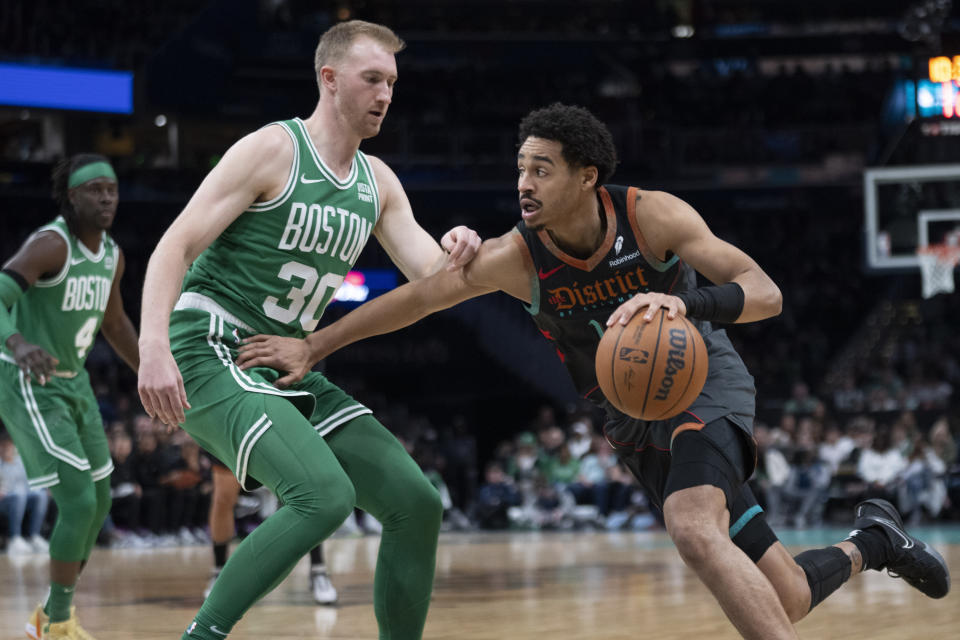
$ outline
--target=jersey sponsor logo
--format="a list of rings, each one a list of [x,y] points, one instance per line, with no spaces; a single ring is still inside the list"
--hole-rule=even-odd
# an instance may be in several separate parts
[[[314,253],[340,259],[350,265],[354,263],[368,240],[373,224],[359,215],[340,207],[325,205],[294,202],[291,207],[286,226],[277,248],[284,251],[298,250],[305,253]]]
[[[554,310],[563,312],[578,307],[586,308],[590,306],[609,304],[620,302],[649,285],[642,267],[637,267],[624,272],[616,271],[611,277],[581,284],[576,282],[569,286],[564,286],[547,290],[547,300]]]
[[[615,255],[619,255],[623,245],[623,235],[617,236],[614,246]]]
[[[669,343],[672,348],[668,350],[666,365],[664,371],[664,375],[661,381],[655,397],[658,400],[665,400],[668,396],[671,389],[674,383],[674,375],[685,367],[685,357],[687,341],[686,331],[683,329],[670,329],[669,334]]]
[[[372,203],[373,201],[373,193],[371,188],[368,184],[359,182],[357,184],[357,195],[359,199],[365,202]]]
[[[543,271],[542,267],[539,268],[538,273],[539,279],[542,280],[548,279],[551,276],[560,270],[567,265],[562,264],[546,272]]]
[[[303,184],[313,184],[323,182],[326,180],[324,178],[314,179],[308,179],[305,173],[300,176],[300,182]]]
[[[86,261],[85,257],[79,256],[81,257],[77,257],[71,258],[70,262],[71,266],[75,266],[82,263]]]
[[[95,310],[101,312],[105,310],[108,302],[111,288],[111,280],[102,276],[91,275],[89,276],[74,276],[67,279],[64,290],[64,296],[61,307],[61,311],[86,311]]]
[[[639,258],[641,254],[639,250],[633,252],[609,261],[608,264],[611,267],[616,267],[621,265],[632,260]],[[619,243],[622,239],[622,235],[617,241]],[[618,247],[617,254],[619,254],[619,249]]]

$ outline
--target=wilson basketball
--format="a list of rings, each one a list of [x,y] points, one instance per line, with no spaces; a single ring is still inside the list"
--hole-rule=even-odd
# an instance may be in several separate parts
[[[688,319],[679,314],[672,320],[668,319],[666,310],[661,309],[650,322],[643,321],[643,311],[636,313],[627,325],[618,324],[606,330],[597,350],[595,364],[598,381],[605,396],[618,409],[629,416],[650,421],[670,418],[685,410],[701,392],[707,376],[708,362],[705,344],[700,333]]]

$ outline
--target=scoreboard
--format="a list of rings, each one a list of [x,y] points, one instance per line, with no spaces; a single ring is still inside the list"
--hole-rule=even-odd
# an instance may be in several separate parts
[[[955,118],[960,119],[960,55],[951,57],[945,56],[932,57],[928,59],[926,77],[919,79],[916,85],[916,98],[917,114],[922,118]]]

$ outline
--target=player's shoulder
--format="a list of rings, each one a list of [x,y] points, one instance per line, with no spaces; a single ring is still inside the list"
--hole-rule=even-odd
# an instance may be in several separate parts
[[[638,189],[636,208],[638,217],[671,217],[683,213],[694,212],[693,208],[685,201],[679,197],[666,191]]]

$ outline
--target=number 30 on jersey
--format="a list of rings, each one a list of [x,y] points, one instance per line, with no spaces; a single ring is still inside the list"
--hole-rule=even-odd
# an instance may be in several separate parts
[[[281,279],[293,283],[295,278],[302,282],[302,286],[292,286],[285,297],[288,304],[281,306],[278,297],[268,296],[264,301],[262,307],[266,315],[272,319],[288,325],[299,316],[299,324],[305,331],[313,331],[318,323],[324,309],[344,280],[344,276],[332,273],[328,273],[321,277],[313,267],[290,260],[282,266],[277,276]]]

